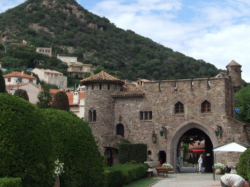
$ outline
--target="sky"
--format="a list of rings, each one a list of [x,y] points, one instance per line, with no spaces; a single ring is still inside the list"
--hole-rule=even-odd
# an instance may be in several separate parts
[[[224,69],[227,64],[234,60],[242,65],[242,77],[245,81],[250,82],[250,36],[250,0],[160,0],[93,0],[89,1],[85,0],[77,0],[78,3],[86,9],[95,14],[107,18],[118,27],[127,30],[131,30],[158,43],[196,59],[202,59],[207,62],[214,64],[217,68]],[[16,6],[25,0],[0,0],[0,13],[8,9]]]

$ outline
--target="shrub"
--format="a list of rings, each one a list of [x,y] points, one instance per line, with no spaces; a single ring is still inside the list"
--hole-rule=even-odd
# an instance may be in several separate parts
[[[105,168],[104,176],[105,178],[105,186],[108,187],[116,187],[131,183],[132,181],[137,180],[144,177],[148,168],[148,165],[146,164],[132,164],[128,163],[126,164],[121,164],[110,167]]]
[[[39,109],[30,103],[18,97],[14,97],[7,94],[0,94],[0,148],[0,177],[12,177],[21,178],[24,187],[45,187],[52,186],[54,182],[53,173],[54,166],[52,141],[50,129],[45,124],[44,116],[41,114]]]
[[[29,101],[29,98],[27,93],[26,90],[19,89],[15,91],[14,96],[17,96],[22,98],[28,101]]]
[[[249,148],[240,156],[237,168],[237,174],[239,175],[246,180],[248,179],[247,174],[247,167],[249,162],[250,156],[250,148]]]
[[[60,175],[60,179],[61,187],[81,186],[82,187],[97,187],[102,186],[103,180],[103,165],[102,160],[100,155],[95,141],[90,128],[87,123],[76,116],[71,114],[68,112],[60,110],[48,109],[41,109],[41,111],[46,117],[49,122],[48,125],[52,129],[54,149],[56,153],[54,160],[59,159],[64,165],[64,173]]]
[[[0,68],[0,93],[5,93],[6,92],[5,89],[5,81],[2,74],[2,70]]]
[[[119,145],[118,143],[119,151],[119,160],[121,164],[123,164],[131,161],[132,160],[136,161],[138,163],[145,163],[143,162],[147,160],[147,145],[145,144],[138,144],[124,143],[120,143]]]
[[[0,178],[0,187],[22,187],[22,183],[20,178]]]
[[[52,108],[55,109],[69,111],[69,102],[68,97],[66,93],[62,91],[58,92],[57,92],[54,97],[54,99],[52,103]]]

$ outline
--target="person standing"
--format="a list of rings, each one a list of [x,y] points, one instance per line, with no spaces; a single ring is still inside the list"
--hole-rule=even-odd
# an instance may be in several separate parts
[[[201,153],[199,160],[198,159],[199,170],[200,175],[201,173],[202,166],[203,160],[202,155]]]
[[[222,175],[220,182],[221,180],[221,183],[222,187],[250,187],[249,184],[249,182],[244,180],[242,177],[236,174],[227,174],[223,176]]]

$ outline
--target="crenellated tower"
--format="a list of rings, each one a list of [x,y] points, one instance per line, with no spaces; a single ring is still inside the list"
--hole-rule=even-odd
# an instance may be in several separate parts
[[[242,73],[241,68],[242,66],[233,60],[226,66],[228,72],[228,76],[230,76],[232,81],[233,87],[235,93],[239,90],[241,89],[242,84],[241,75],[241,71]]]

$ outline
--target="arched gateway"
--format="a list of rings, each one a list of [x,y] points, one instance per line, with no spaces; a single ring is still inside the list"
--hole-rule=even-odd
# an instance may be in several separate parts
[[[184,134],[191,129],[198,129],[204,132],[210,139],[212,143],[213,147],[217,147],[219,144],[219,143],[216,136],[215,135],[214,131],[208,127],[208,126],[197,121],[189,121],[182,124],[175,130],[173,132],[171,136],[169,136],[169,138],[167,146],[167,162],[174,166],[174,170],[176,171],[176,167],[177,159],[176,161],[177,155],[177,150],[178,144],[183,135]],[[220,158],[219,155],[216,159],[217,162],[220,162]],[[211,152],[211,156],[213,156],[212,154]]]

